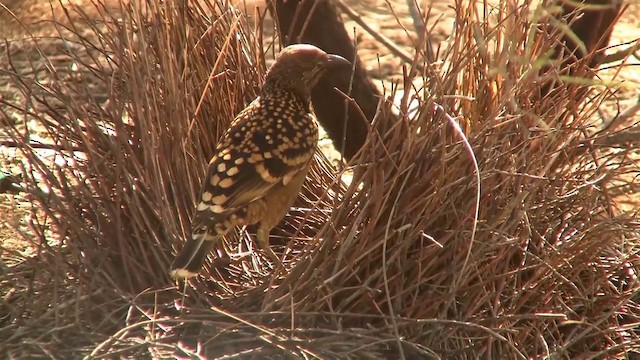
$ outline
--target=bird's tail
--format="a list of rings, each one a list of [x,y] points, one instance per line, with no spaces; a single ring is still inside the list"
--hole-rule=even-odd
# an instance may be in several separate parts
[[[174,260],[172,264],[170,273],[171,277],[177,279],[195,277],[203,265],[208,255],[215,243],[215,241],[218,237],[205,232],[206,233],[193,234],[191,238],[187,240],[183,247]]]

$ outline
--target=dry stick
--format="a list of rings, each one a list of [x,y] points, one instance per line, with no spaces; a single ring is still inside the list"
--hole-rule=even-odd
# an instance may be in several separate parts
[[[619,147],[628,144],[640,147],[640,131],[621,131],[621,132],[614,134],[598,138],[593,140],[594,145],[600,146],[604,146]],[[583,143],[587,143],[584,140]]]
[[[636,115],[640,110],[640,96],[638,102],[629,108],[625,110],[620,114],[607,122],[607,123],[599,133],[600,134],[604,134],[613,132],[624,123],[629,119]]]
[[[414,26],[418,35],[418,39],[419,43],[417,48],[425,47],[425,55],[428,63],[430,64],[435,61],[435,55],[433,51],[433,47],[430,38],[427,36],[431,33],[426,30],[426,20],[430,15],[432,7],[431,4],[428,8],[427,13],[423,15],[418,5],[417,0],[407,0],[407,4],[409,8],[410,14],[412,18]]]
[[[413,58],[412,56],[384,35],[376,31],[367,24],[357,12],[352,9],[341,0],[335,0],[335,3],[347,16],[358,24],[379,42],[389,49],[393,53],[407,63],[411,63]],[[425,69],[419,64],[415,64],[416,68],[421,71]]]
[[[396,7],[391,2],[391,0],[384,0],[387,6],[387,8],[392,15],[398,25],[400,29],[402,29],[407,38],[409,39],[414,48],[417,47],[415,41],[411,37],[411,35],[404,24],[400,18],[400,17],[395,9]]]
[[[238,27],[240,18],[238,16],[234,21],[228,34],[222,46],[217,59],[214,65],[211,69],[209,76],[193,115],[191,123],[187,134],[191,133],[192,129],[195,124],[196,117],[200,111],[205,100],[209,90],[211,86],[211,83],[215,73],[218,69],[226,54],[226,52],[230,45],[230,41],[234,31]]]
[[[22,148],[26,145],[33,149],[42,149],[60,151],[84,152],[88,149],[75,146],[66,146],[57,144],[53,144],[30,142],[27,144],[21,144],[14,141],[8,140],[0,141],[0,145],[9,148]]]
[[[465,273],[468,264],[474,242],[478,224],[481,190],[481,182],[479,165],[472,147],[468,139],[465,135],[464,132],[456,120],[444,110],[444,107],[434,102],[434,109],[444,115],[453,127],[455,131],[460,137],[469,153],[469,154],[474,166],[476,178],[476,199],[474,213],[474,218],[473,222],[470,242],[462,269],[460,269],[459,274]],[[460,275],[456,277],[456,278],[453,288],[457,289],[461,280],[463,277]]]
[[[636,52],[640,50],[640,38],[628,43],[632,43],[635,42],[636,44],[625,49],[605,56],[600,60],[600,65],[608,64],[614,62],[623,60],[632,55],[636,58],[640,60],[640,56]],[[617,46],[624,45],[622,44],[616,45]]]
[[[354,79],[356,68],[357,49],[356,34],[355,27],[354,29],[353,44],[354,48],[354,52],[353,56],[354,60],[352,64],[351,72],[348,85],[347,93],[345,94],[336,87],[334,89],[338,90],[341,94],[347,96],[350,100],[350,96],[352,91]],[[344,150],[346,146],[347,128],[348,130],[349,110],[348,112],[349,104],[349,100],[345,98],[344,104],[345,110],[344,108],[345,113],[343,123],[342,146],[340,147]],[[344,164],[344,151],[341,151],[340,154],[341,155],[340,164]],[[364,119],[367,124],[369,123],[365,115]],[[358,106],[358,108],[361,113],[361,109]]]
[[[413,22],[414,27],[418,36],[418,41],[422,42],[425,37],[425,28],[426,28],[424,19],[422,17],[421,11],[417,3],[417,0],[407,0],[407,5],[409,9],[409,12]]]
[[[354,99],[336,87],[334,87],[334,90],[338,92],[344,99],[347,104],[351,104],[351,105],[357,112],[360,116],[363,121],[367,119],[366,116],[360,107]],[[368,122],[366,122],[367,128],[368,126],[369,131],[371,131],[373,125]]]
[[[308,26],[315,12],[320,1],[315,1],[312,5],[311,9],[310,9],[296,40],[298,42],[302,42],[302,37],[305,33]],[[292,23],[292,27],[291,32],[293,29],[293,25],[295,25],[296,18],[295,17]],[[299,9],[301,9],[303,4],[299,3],[297,7]],[[296,16],[299,15],[299,10],[296,11]]]

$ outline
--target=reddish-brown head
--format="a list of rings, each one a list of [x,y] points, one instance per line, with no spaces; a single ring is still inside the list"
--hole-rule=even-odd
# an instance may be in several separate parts
[[[292,90],[303,96],[308,97],[312,89],[317,83],[321,76],[328,70],[335,67],[343,67],[347,68],[351,65],[349,61],[338,55],[328,54],[322,50],[312,45],[306,44],[295,44],[284,48],[278,56],[275,62],[268,71],[265,80],[265,87],[275,86],[281,88]]]

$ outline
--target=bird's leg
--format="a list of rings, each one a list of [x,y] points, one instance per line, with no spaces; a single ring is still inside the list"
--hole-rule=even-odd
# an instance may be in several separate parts
[[[269,237],[270,229],[262,225],[258,228],[257,235],[258,245],[265,251],[274,262],[276,266],[281,266],[282,262],[278,256],[274,253],[269,244]]]

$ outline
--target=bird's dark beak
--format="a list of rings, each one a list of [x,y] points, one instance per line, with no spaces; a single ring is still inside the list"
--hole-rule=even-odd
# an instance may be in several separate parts
[[[350,67],[351,67],[351,62],[340,56],[338,55],[331,54],[327,55],[327,60],[326,67],[329,68]]]

